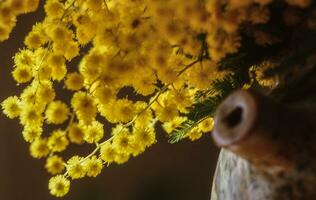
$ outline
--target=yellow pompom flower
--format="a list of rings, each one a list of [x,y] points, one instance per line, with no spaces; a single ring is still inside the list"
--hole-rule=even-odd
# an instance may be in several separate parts
[[[88,44],[92,39],[93,39],[94,35],[93,31],[89,31],[92,30],[88,28],[78,27],[76,30],[76,38],[78,42],[82,45]]]
[[[187,135],[188,138],[192,141],[194,141],[201,138],[202,136],[202,132],[197,129],[199,128],[195,127],[194,128],[190,130],[190,131]]]
[[[3,41],[8,39],[9,37],[9,35],[11,31],[10,27],[3,25],[5,24],[0,23],[0,41]]]
[[[117,133],[114,133],[113,146],[115,149],[119,154],[123,153],[125,154],[129,154],[131,151],[133,140],[134,138],[130,135],[129,131],[125,128],[121,129],[122,128],[118,127],[113,132],[117,131]]]
[[[35,158],[39,158],[46,157],[49,153],[49,148],[47,143],[47,139],[45,138],[37,138],[31,143],[30,148],[30,152],[31,156]]]
[[[83,164],[86,170],[88,178],[89,177],[95,177],[100,174],[103,167],[103,163],[101,159],[96,157],[97,156],[92,156],[92,157],[86,160]]]
[[[43,129],[40,127],[33,126],[29,127],[26,127],[24,128],[22,133],[23,137],[26,142],[32,142],[36,139],[40,137],[42,135]]]
[[[221,73],[220,74],[217,70],[217,64],[213,61],[205,61],[203,62],[198,64],[188,70],[188,75],[189,79],[188,80],[190,84],[196,88],[201,89],[205,89],[210,87],[212,80],[213,80],[220,77]]]
[[[31,84],[31,85],[25,88],[22,93],[20,97],[21,101],[22,104],[31,105],[38,102],[35,100],[37,99],[36,96],[36,88],[35,84]],[[22,108],[25,109],[25,107]]]
[[[119,122],[128,122],[132,120],[135,114],[135,107],[132,101],[131,101],[127,99],[120,99],[116,101],[115,101],[113,105],[115,109],[114,108],[114,113],[112,113],[115,117],[118,123]]]
[[[108,142],[108,143],[103,144],[101,147],[100,152],[100,156],[103,161],[109,164],[113,162],[114,162],[115,158],[117,153],[112,144]]]
[[[113,90],[112,88],[103,86],[99,86],[96,90],[94,94],[94,95],[99,103],[104,105],[105,104],[109,103],[110,102],[116,98],[116,94]]]
[[[151,109],[147,109],[145,108],[149,105],[148,104],[144,102],[139,101],[135,103],[135,104],[136,109],[137,117],[134,123],[134,127],[139,128],[147,128],[150,123],[154,120],[153,117],[153,113]]]
[[[61,18],[63,16],[64,12],[64,5],[58,0],[49,0],[47,1],[46,2],[46,3],[44,7],[45,9],[45,11],[48,17],[55,18]]]
[[[139,155],[145,151],[146,147],[147,146],[145,146],[141,143],[137,141],[133,140],[133,143],[130,145],[132,146],[130,154],[134,156],[135,157]]]
[[[214,119],[211,117],[209,117],[207,118],[201,122],[199,123],[198,128],[201,132],[206,132],[204,133],[212,131],[214,124]]]
[[[48,103],[54,100],[56,95],[56,94],[51,82],[49,81],[44,81],[46,82],[41,82],[41,83],[38,87],[36,94],[36,96],[38,99],[40,101],[44,103]]]
[[[32,79],[32,68],[28,66],[18,66],[20,67],[15,67],[12,73],[13,77],[16,82],[20,84],[28,82]]]
[[[162,106],[158,105],[156,110],[155,110],[157,118],[162,122],[167,122],[178,116],[178,111],[176,105],[177,104],[171,103],[169,104],[164,105],[166,106]]]
[[[48,51],[49,53],[49,49],[48,49],[45,47],[40,47],[42,48],[38,48],[33,50],[33,54],[35,65],[39,65],[40,63],[45,61],[47,57],[46,58]]]
[[[78,144],[82,144],[84,141],[85,133],[83,127],[78,124],[74,123],[70,125],[68,130],[68,134],[69,140],[73,143]]]
[[[54,175],[62,173],[62,172],[64,169],[65,168],[64,163],[61,157],[54,155],[49,157],[48,157],[46,161],[45,167],[50,174]]]
[[[11,33],[11,29],[10,27],[5,25],[1,23],[0,24],[0,41],[3,41],[8,39],[9,37],[10,31]]]
[[[111,123],[116,123],[118,122],[116,116],[114,114],[115,107],[113,106],[113,102],[111,102],[105,105],[100,105],[99,103],[98,107],[98,111],[99,111],[101,116],[102,116],[108,121]]]
[[[93,121],[90,125],[85,128],[85,133],[84,138],[86,142],[90,143],[94,143],[99,141],[103,137],[104,133],[103,124],[97,121]]]
[[[73,59],[75,57],[79,55],[80,48],[79,47],[79,43],[75,41],[71,41],[65,44],[66,50],[64,53],[65,58],[69,61]]]
[[[36,79],[37,77],[40,82],[47,81],[49,81],[52,77],[52,67],[45,63],[41,65],[37,68],[39,69],[34,69],[37,70],[37,74],[38,72]]]
[[[79,120],[80,120],[86,124],[90,124],[93,121],[97,114],[97,108],[96,104],[94,100],[89,94],[82,92],[78,92],[74,94],[72,100],[71,99],[71,104]]]
[[[19,13],[24,13],[25,4],[27,3],[27,2],[19,0],[9,0],[11,1],[7,1],[9,5],[14,12],[18,14]]]
[[[135,87],[136,92],[145,96],[147,96],[155,92],[156,88],[154,84],[155,84],[156,80],[156,78],[154,74],[152,73],[146,76],[142,76],[134,80],[133,85],[134,89]]]
[[[62,66],[56,66],[52,67],[51,76],[53,80],[61,81],[65,77],[67,73],[67,69],[65,65],[60,65]]]
[[[114,159],[115,163],[119,164],[123,164],[127,162],[129,160],[130,156],[130,154],[124,153],[118,153],[117,155],[116,153],[115,160]]]
[[[172,102],[176,104],[179,111],[183,113],[186,113],[190,110],[187,109],[193,104],[194,100],[194,94],[195,94],[194,90],[191,90],[187,88],[183,88],[179,90],[175,90],[175,89],[170,91],[170,98]]]
[[[24,6],[24,12],[30,12],[34,11],[38,8],[39,2],[39,0],[26,0],[26,2]]]
[[[83,58],[80,63],[79,66],[80,73],[84,76],[85,80],[89,83],[91,83],[97,79],[100,75],[102,71],[101,70],[101,65],[104,61],[104,58],[101,56],[95,53],[90,53]]]
[[[14,58],[14,62],[15,66],[19,67],[20,66],[27,66],[32,67],[34,64],[33,52],[31,50],[27,49],[23,49],[21,50],[17,53],[15,55],[13,58]]]
[[[276,75],[268,77],[265,77],[265,72],[274,68],[277,64],[278,63],[274,63],[268,60],[264,61],[257,66],[254,66],[250,67],[249,72],[251,72],[255,74],[255,77],[257,81],[261,86],[273,88],[277,86],[279,83],[279,76]]]
[[[44,37],[41,35],[42,34],[35,31],[33,31],[29,33],[26,37],[24,41],[24,43],[28,48],[32,49],[36,49],[40,47],[46,42]]]
[[[73,34],[72,31],[65,26],[60,24],[56,24],[46,27],[46,31],[48,36],[58,45],[63,45],[64,46],[66,42],[67,43],[70,41],[72,41]],[[58,49],[59,48],[55,49],[58,50]]]
[[[13,97],[9,97],[1,103],[3,112],[5,115],[11,119],[15,118],[19,116],[21,111],[20,105],[20,101],[18,97],[16,96],[11,96]]]
[[[55,67],[60,67],[65,65],[65,59],[63,55],[56,53],[52,53],[48,56],[47,60],[47,64],[50,66]]]
[[[49,189],[51,194],[57,197],[62,197],[68,193],[70,188],[70,181],[62,175],[56,175],[58,176],[52,177],[49,181],[48,187]]]
[[[68,160],[67,163],[66,167],[68,174],[72,179],[76,179],[83,178],[86,174],[86,170],[82,162],[82,161],[84,158],[78,156],[74,156]]]
[[[79,13],[74,16],[74,22],[73,22],[77,29],[76,30],[76,38],[79,43],[83,45],[90,43],[96,34],[96,32],[98,29],[98,24],[96,24],[94,20],[86,13]]]
[[[43,119],[40,111],[37,107],[33,106],[25,106],[27,107],[23,107],[20,116],[20,120],[21,124],[26,126],[31,125],[38,125],[42,124]]]
[[[134,128],[133,133],[134,141],[141,144],[143,146],[148,147],[155,143],[156,142],[156,138],[153,126],[152,128]]]
[[[101,0],[87,0],[86,3],[87,8],[92,9],[90,10],[96,11],[100,10],[102,7],[103,1]]]
[[[183,122],[184,122],[188,119],[186,117],[182,117],[178,116],[179,117],[176,117],[170,121],[163,123],[163,125],[162,125],[165,131],[169,134],[177,128],[179,128]]]
[[[159,78],[162,82],[166,84],[170,84],[176,82],[177,80],[177,72],[172,68],[160,68],[157,72]]]
[[[57,130],[52,133],[52,134],[48,139],[48,146],[52,152],[59,152],[64,151],[67,147],[69,143],[68,138],[67,140],[66,133],[64,131],[60,130]]]
[[[45,113],[46,120],[48,124],[61,124],[65,122],[68,119],[70,111],[69,110],[68,106],[64,103],[60,101],[53,101],[55,102],[51,102],[48,106]]]
[[[84,79],[82,75],[76,72],[72,73],[69,73],[66,78],[65,85],[67,89],[77,91],[75,90],[79,90],[83,87],[84,81]]]

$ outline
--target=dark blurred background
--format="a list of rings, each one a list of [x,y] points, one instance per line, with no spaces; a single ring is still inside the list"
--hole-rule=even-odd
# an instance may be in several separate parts
[[[158,143],[136,158],[132,158],[129,162],[123,165],[112,165],[104,169],[101,175],[96,178],[86,178],[79,180],[72,181],[71,190],[69,194],[63,199],[82,200],[209,200],[211,191],[212,178],[215,168],[218,152],[218,150],[213,143],[209,134],[204,135],[201,139],[195,142],[183,141],[177,144],[168,144],[164,133],[158,132]],[[1,112],[0,117],[0,200],[44,200],[57,199],[50,196],[47,186],[50,175],[45,171],[44,166],[45,160],[34,160],[29,154],[28,145],[23,139],[21,133],[22,129],[17,120],[9,120]],[[18,23],[11,35],[11,39],[3,43],[0,43],[0,101],[3,101],[6,97],[19,94],[23,86],[18,87],[11,76],[11,72],[13,65],[11,58],[17,50],[23,46],[23,40],[27,33],[31,30],[32,24],[43,19],[43,11],[22,16],[18,18]]]

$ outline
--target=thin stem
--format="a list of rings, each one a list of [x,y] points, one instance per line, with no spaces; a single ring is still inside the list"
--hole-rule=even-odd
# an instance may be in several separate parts
[[[99,144],[100,146],[100,147],[107,143],[112,141],[114,138],[114,136],[112,136],[112,137],[105,141]]]
[[[104,4],[107,12],[109,13],[110,11],[108,5],[107,6],[106,0],[104,0]]]
[[[65,132],[68,132],[70,128],[70,127],[73,123],[75,118],[75,113],[73,112],[72,111],[71,116],[69,122],[65,130]]]
[[[95,155],[100,148],[100,145],[96,145],[96,147],[89,155],[84,158],[85,159],[80,160],[80,163],[82,163],[89,159],[91,157]]]

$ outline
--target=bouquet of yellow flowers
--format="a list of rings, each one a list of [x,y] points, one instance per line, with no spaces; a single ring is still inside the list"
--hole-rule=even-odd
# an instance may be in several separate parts
[[[26,142],[30,143],[30,155],[36,159],[46,158],[45,169],[54,176],[49,181],[49,190],[52,195],[62,197],[69,192],[70,180],[98,176],[103,168],[113,163],[122,164],[128,161],[131,157],[139,155],[156,142],[155,127],[161,125],[172,142],[177,142],[184,138],[195,140],[212,130],[214,109],[233,89],[255,87],[263,89],[277,88],[285,77],[276,75],[284,68],[284,59],[303,52],[292,52],[289,42],[298,28],[315,35],[316,27],[316,11],[313,1],[309,0],[171,0],[45,0],[43,7],[47,16],[43,21],[34,23],[32,29],[25,38],[23,47],[15,54],[12,75],[18,87],[23,87],[21,94],[9,97],[2,102],[3,113],[10,118],[19,118],[21,124],[24,128],[22,134]],[[0,41],[6,40],[15,24],[17,15],[36,10],[39,5],[39,0],[0,0]],[[68,148],[70,143],[79,145],[86,143],[96,146],[91,153],[84,157],[76,155],[65,161],[61,153]],[[60,96],[61,91],[68,93],[67,98]],[[308,53],[314,53],[314,46]]]

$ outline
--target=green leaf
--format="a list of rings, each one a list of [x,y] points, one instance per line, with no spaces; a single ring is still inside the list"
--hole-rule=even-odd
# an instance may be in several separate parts
[[[224,98],[237,88],[241,88],[242,84],[239,79],[237,75],[230,74],[221,79],[217,79],[213,81],[210,88],[206,90],[199,92],[196,97],[196,102],[197,103],[193,104],[191,111],[185,116],[189,119],[182,123],[181,126],[174,130],[170,135],[169,142],[174,143],[181,141],[187,134],[203,120],[208,117],[212,117],[217,107]]]

